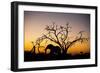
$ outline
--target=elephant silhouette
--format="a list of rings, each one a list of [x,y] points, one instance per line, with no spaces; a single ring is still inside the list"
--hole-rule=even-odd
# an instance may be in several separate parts
[[[47,45],[47,47],[45,49],[45,54],[49,48],[50,52],[49,54],[53,55],[57,55],[61,54],[61,48],[59,46],[55,46],[51,44]]]

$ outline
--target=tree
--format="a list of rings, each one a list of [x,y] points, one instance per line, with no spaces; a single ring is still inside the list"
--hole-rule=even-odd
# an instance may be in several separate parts
[[[32,46],[31,53],[34,53],[35,55],[36,49],[37,48],[38,49],[38,53],[40,53],[40,49],[39,51],[40,47],[44,47],[42,46],[41,45],[41,44],[45,38],[44,37],[41,37],[37,38],[37,39],[35,43],[33,41],[31,42],[33,47]],[[47,42],[47,41],[46,40],[46,42]]]
[[[59,46],[63,51],[63,53],[66,53],[68,50],[68,48],[75,44],[75,43],[79,41],[80,42],[82,43],[83,42],[86,40],[88,40],[88,38],[84,37],[83,36],[83,32],[85,31],[81,31],[77,34],[79,35],[78,37],[77,35],[75,39],[71,41],[70,42],[69,37],[70,29],[73,28],[69,26],[69,24],[68,22],[65,26],[61,26],[60,24],[59,28],[55,23],[54,21],[51,26],[46,26],[45,30],[49,33],[45,34],[43,34],[42,38],[41,36],[42,40],[47,39],[57,44],[58,46],[59,44]]]
[[[39,48],[40,50],[41,44],[44,38],[42,37],[38,38],[36,41],[36,45],[39,53],[40,53]]]
[[[84,37],[83,35],[84,31],[81,31],[77,34],[80,36],[76,36],[76,38],[74,40],[70,41],[69,36],[70,31],[72,27],[69,26],[69,23],[68,23],[64,26],[60,25],[59,28],[55,23],[54,21],[51,26],[49,26],[47,25],[45,29],[47,32],[47,34],[43,34],[41,37],[36,40],[36,45],[38,45],[38,49],[39,49],[41,42],[46,39],[51,41],[55,43],[62,49],[62,53],[65,54],[66,54],[66,53],[71,46],[75,44],[75,43],[79,41],[79,42],[83,43],[86,39],[88,42],[88,38]]]

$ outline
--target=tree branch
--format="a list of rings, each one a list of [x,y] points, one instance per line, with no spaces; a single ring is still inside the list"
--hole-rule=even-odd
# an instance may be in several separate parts
[[[65,49],[66,52],[67,50],[67,49],[77,42],[80,41],[81,41],[81,43],[85,40],[89,41],[88,40],[88,38],[79,38],[77,39],[76,39],[71,42],[69,42],[69,44]]]

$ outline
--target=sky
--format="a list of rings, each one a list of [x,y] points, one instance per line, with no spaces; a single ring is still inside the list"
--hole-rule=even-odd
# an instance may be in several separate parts
[[[72,38],[76,38],[75,37],[79,31],[85,31],[87,36],[90,37],[90,15],[88,14],[81,14],[77,13],[79,14],[73,13],[66,13],[50,12],[45,12],[29,11],[24,11],[24,26],[25,24],[24,31],[24,44],[25,42],[24,46],[24,50],[28,51],[31,50],[32,46],[32,45],[31,41],[35,42],[37,38],[41,37],[44,33],[46,33],[45,27],[47,26],[45,25],[52,25],[52,21],[53,22],[57,23],[55,24],[59,26],[61,25],[66,26],[64,25],[68,22],[72,28],[71,31],[70,35],[71,35]],[[72,51],[72,53],[74,52],[78,52],[82,51],[89,52],[90,48],[90,44],[89,41],[87,42],[84,43],[86,44],[81,44],[81,46],[79,42],[78,45],[73,46],[71,49],[69,49],[70,54]]]

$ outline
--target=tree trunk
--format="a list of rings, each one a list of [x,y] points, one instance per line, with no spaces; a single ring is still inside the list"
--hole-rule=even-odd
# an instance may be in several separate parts
[[[64,48],[62,48],[62,54],[65,55],[66,55],[66,52]]]

